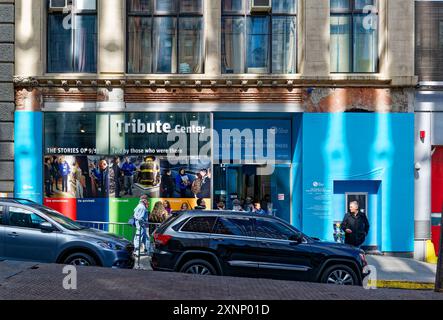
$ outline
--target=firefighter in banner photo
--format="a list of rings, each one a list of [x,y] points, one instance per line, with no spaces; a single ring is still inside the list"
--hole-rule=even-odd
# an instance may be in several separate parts
[[[140,167],[139,180],[138,182],[142,185],[146,187],[154,187],[159,185],[160,181],[160,166],[156,157],[154,156],[147,156],[144,160]]]

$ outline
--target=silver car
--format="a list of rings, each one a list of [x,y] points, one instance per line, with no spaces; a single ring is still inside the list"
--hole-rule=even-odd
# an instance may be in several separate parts
[[[134,247],[131,242],[106,232],[87,228],[66,217],[54,210],[28,200],[5,198],[0,198],[0,260],[8,260],[29,261],[45,263],[53,263],[70,264],[84,266],[96,266],[120,268],[133,268],[135,259],[133,255]]]

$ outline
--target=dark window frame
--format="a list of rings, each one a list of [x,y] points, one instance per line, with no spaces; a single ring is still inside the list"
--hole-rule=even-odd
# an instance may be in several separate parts
[[[297,74],[298,70],[298,22],[299,2],[298,0],[294,0],[296,8],[294,13],[281,13],[283,12],[273,13],[272,11],[265,13],[250,13],[250,0],[243,0],[243,11],[230,11],[224,12],[224,0],[222,0],[221,7],[222,5],[221,24],[221,28],[220,32],[224,31],[223,30],[224,18],[237,18],[242,17],[244,22],[243,32],[245,36],[246,44],[248,40],[247,37],[247,33],[248,17],[269,17],[269,23],[268,27],[269,33],[268,45],[269,49],[269,57],[268,61],[269,67],[269,72],[264,74],[277,74],[284,75],[289,73],[273,73],[272,59],[273,51],[272,45],[273,35],[272,29],[273,23],[273,17],[295,17],[296,25],[296,45],[295,52],[296,50],[295,63],[295,72],[292,74]],[[243,60],[245,63],[243,74],[253,74],[247,72],[247,49],[245,45],[245,49],[243,53]],[[222,58],[223,56],[224,49],[223,42],[223,35],[222,33],[221,42],[221,48],[220,52]],[[223,64],[222,60],[220,61],[222,72],[222,74],[232,74],[230,73],[223,72]],[[231,73],[234,74],[241,74],[243,73]]]
[[[350,4],[349,8],[340,8],[336,9],[331,7],[330,10],[330,17],[336,16],[338,17],[343,16],[350,17],[350,38],[351,42],[350,49],[350,60],[352,61],[351,66],[351,71],[347,72],[335,71],[333,72],[331,71],[332,74],[353,74],[357,73],[366,74],[375,74],[379,73],[380,56],[377,53],[377,60],[375,63],[375,72],[357,72],[353,70],[355,69],[354,62],[354,35],[355,17],[361,16],[365,14],[364,10],[356,8],[355,4],[357,0],[349,0]],[[379,12],[379,0],[374,0],[374,6],[376,7],[376,11],[374,12],[377,16],[377,51],[379,48],[379,29],[380,23]]]
[[[75,71],[74,68],[74,47],[75,46],[71,45],[71,51],[72,59],[70,65],[71,71],[51,71],[49,68],[50,63],[49,62],[49,47],[50,45],[48,40],[49,38],[49,17],[52,15],[58,15],[65,16],[66,14],[61,11],[51,12],[49,8],[49,0],[45,1],[46,23],[46,72],[51,74],[64,73],[87,73],[92,74],[97,73],[98,69],[98,15],[98,0],[95,0],[95,10],[81,10],[76,12],[75,15],[90,16],[96,16],[96,39],[95,61],[94,71],[87,72]],[[74,23],[74,16],[71,16],[71,24]],[[72,5],[72,0],[68,1],[68,5]],[[75,42],[72,38],[71,43]]]
[[[204,15],[204,0],[201,0],[201,12],[180,12],[180,7],[179,0],[174,0],[175,6],[175,13],[160,12],[156,13],[156,0],[151,0],[151,5],[150,12],[144,12],[130,11],[129,0],[126,0],[126,40],[128,40],[129,20],[130,17],[151,18],[151,49],[152,51],[150,64],[151,64],[151,74],[196,74],[200,75],[205,73],[205,49],[204,28],[205,24]],[[203,35],[202,40],[202,48],[203,56],[201,69],[203,70],[199,73],[180,73],[178,64],[180,55],[179,43],[180,27],[180,18],[201,18]],[[167,17],[176,19],[176,52],[175,57],[177,65],[177,71],[169,73],[163,72],[153,72],[154,68],[154,61],[153,56],[155,53],[153,49],[154,39],[153,41],[154,22],[156,17]],[[146,74],[141,72],[137,73],[129,72],[129,41],[126,41],[126,74]]]

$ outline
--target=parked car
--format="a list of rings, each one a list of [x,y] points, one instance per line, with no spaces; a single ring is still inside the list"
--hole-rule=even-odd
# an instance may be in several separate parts
[[[154,234],[154,248],[151,265],[154,270],[182,272],[191,274],[257,277],[327,283],[343,285],[361,285],[365,277],[364,268],[367,264],[364,251],[354,247],[338,243],[325,242],[309,237],[284,221],[274,217],[237,212],[213,211],[191,211],[175,215],[158,227]]]
[[[133,268],[135,260],[133,256],[134,246],[129,241],[106,232],[87,228],[66,217],[54,210],[28,200],[6,198],[0,198],[0,260],[32,261],[46,263],[57,263],[84,266],[96,266],[120,268]]]

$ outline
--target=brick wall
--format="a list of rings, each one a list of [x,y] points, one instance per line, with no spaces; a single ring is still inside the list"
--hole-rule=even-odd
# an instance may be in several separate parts
[[[14,88],[13,84],[14,64],[14,0],[0,0],[0,193],[13,193],[13,171],[14,149],[13,145],[14,137]]]

